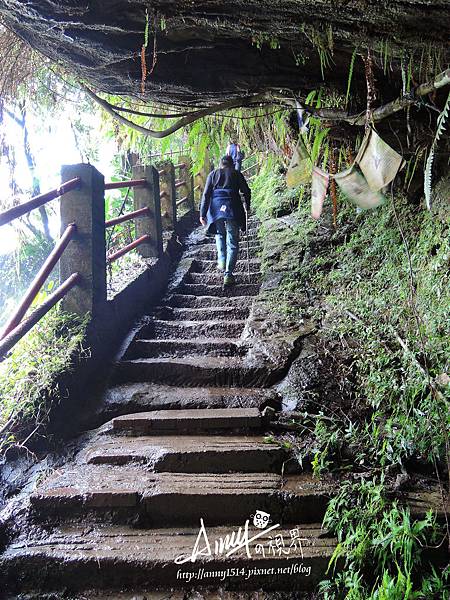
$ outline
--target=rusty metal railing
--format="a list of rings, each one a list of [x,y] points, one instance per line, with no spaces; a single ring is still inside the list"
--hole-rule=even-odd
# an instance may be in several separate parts
[[[146,179],[137,179],[135,180],[121,181],[117,182],[113,182],[105,183],[105,190],[119,189],[127,187],[128,188],[143,186],[145,186],[147,183]]]
[[[189,200],[189,196],[186,196],[176,201],[176,205],[178,206]]]
[[[81,164],[79,168],[68,166],[64,167],[70,179],[56,188],[0,213],[0,225],[5,225],[20,217],[69,192],[78,191],[62,202],[68,220],[63,221],[66,228],[30,285],[26,293],[0,333],[0,360],[60,300],[66,296],[75,286],[80,286],[77,295],[82,294],[82,302],[68,298],[68,306],[75,306],[75,312],[79,311],[78,306],[101,306],[106,299],[106,293],[102,291],[102,278],[107,276],[104,267],[92,271],[93,247],[97,249],[103,248],[101,238],[104,234],[103,224],[113,234],[113,226],[148,217],[148,225],[140,221],[135,221],[138,238],[121,248],[107,253],[106,264],[110,264],[143,244],[149,244],[151,255],[158,256],[162,249],[161,224],[154,226],[160,218],[156,209],[161,199],[171,195],[168,191],[161,191],[158,199],[154,199],[154,189],[150,173],[154,172],[150,166],[133,169],[134,179],[105,183],[102,175],[92,167]],[[137,201],[135,196],[135,210],[122,215],[123,205],[118,216],[105,220],[97,215],[103,192],[102,186],[106,190],[128,188],[127,195],[132,188],[144,187]],[[183,188],[181,192],[185,196],[175,202],[177,206],[189,201],[199,186],[192,189],[189,176],[190,162],[183,156],[182,161],[170,168],[170,185],[174,185],[176,190]],[[62,270],[66,275],[66,280],[29,314],[30,308],[51,273],[64,253]],[[79,240],[77,224],[69,221],[77,221],[78,201],[80,201],[80,213],[86,221],[79,225],[84,240]],[[63,252],[74,238],[79,247],[76,254]],[[95,181],[97,185],[82,187],[86,177],[86,181]],[[178,169],[178,179],[173,181],[173,168]],[[93,246],[84,243],[85,239],[96,242]],[[168,171],[160,170],[158,174],[163,175]],[[140,251],[145,257],[148,249]],[[106,258],[102,249],[104,266]],[[77,262],[78,251],[82,256]]]
[[[19,305],[14,311],[0,333],[0,357],[2,357],[71,289],[79,283],[80,278],[79,274],[73,274],[62,284],[24,321],[25,316],[50,274],[60,259],[64,251],[77,231],[76,223],[71,223],[66,228],[62,235],[34,278]],[[77,177],[64,183],[60,186],[46,193],[41,194],[22,204],[14,207],[0,214],[0,226],[9,223],[16,219],[80,186],[81,179]]]
[[[4,358],[9,351],[35,326],[50,310],[58,302],[74,287],[80,284],[81,278],[77,272],[70,276],[50,295],[46,299],[40,306],[36,308],[30,316],[22,321],[4,337],[0,341],[0,359]]]
[[[46,193],[34,197],[28,201],[19,205],[13,207],[1,213],[0,214],[0,226],[9,223],[18,218],[47,203],[48,202],[61,196],[80,185],[81,179],[77,177],[64,183],[60,186]]]
[[[142,244],[147,242],[151,239],[149,235],[144,235],[125,246],[121,249],[115,252],[108,255],[107,258],[107,262],[110,263],[114,262],[116,260]]]
[[[76,224],[70,224],[66,229],[63,234],[46,260],[30,285],[21,302],[10,318],[0,334],[0,340],[7,336],[21,321],[30,307],[51,272],[59,260],[76,231]]]
[[[124,222],[137,218],[147,215],[151,212],[149,207],[146,207],[133,211],[105,221],[105,228],[111,227]]]

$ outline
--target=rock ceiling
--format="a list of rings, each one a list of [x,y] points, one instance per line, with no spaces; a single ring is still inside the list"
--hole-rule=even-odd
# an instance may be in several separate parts
[[[280,92],[291,97],[293,93],[305,93],[324,84],[345,93],[351,56],[356,46],[363,55],[368,44],[390,63],[390,78],[381,77],[379,83],[388,98],[393,78],[401,82],[400,60],[402,51],[406,56],[428,57],[431,48],[442,55],[445,62],[449,57],[449,1],[403,0],[384,0],[370,2],[366,0],[245,0],[196,0],[139,1],[135,0],[26,0],[0,0],[0,16],[5,24],[45,55],[60,62],[92,85],[98,91],[141,96],[142,63],[141,52],[148,26],[148,41],[145,53],[147,71],[144,98],[174,104],[202,106],[233,97],[259,92]],[[355,84],[365,86],[363,62],[359,59],[355,64]]]

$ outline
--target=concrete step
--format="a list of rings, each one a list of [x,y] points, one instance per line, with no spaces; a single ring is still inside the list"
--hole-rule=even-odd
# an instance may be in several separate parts
[[[133,342],[128,349],[124,357],[125,359],[154,358],[158,357],[163,358],[179,358],[193,355],[224,356],[241,356],[246,350],[245,346],[241,345],[238,340],[226,340],[222,338],[198,338],[194,340],[177,339],[155,340],[138,339]]]
[[[168,321],[152,319],[139,330],[138,339],[184,339],[191,340],[208,337],[220,338],[224,337],[231,338],[239,338],[245,326],[245,320],[214,320],[192,321]]]
[[[336,546],[336,540],[327,536],[319,524],[297,524],[287,527],[277,527],[277,522],[262,530],[249,525],[249,557],[244,546],[239,545],[245,532],[237,526],[209,527],[207,522],[200,538],[200,548],[205,550],[201,555],[192,554],[199,536],[199,527],[144,530],[126,526],[109,526],[81,525],[53,528],[50,532],[34,530],[34,537],[19,539],[10,545],[0,561],[5,593],[21,593],[54,590],[77,593],[92,585],[103,591],[126,590],[139,588],[153,589],[170,584],[171,588],[222,587],[227,578],[227,587],[237,589],[265,589],[312,590],[325,577],[328,563]],[[285,544],[284,552],[279,552],[274,542],[275,537]],[[231,539],[235,540],[235,546],[225,546]]]
[[[176,308],[168,306],[160,306],[153,309],[153,315],[158,319],[167,321],[170,320],[192,321],[228,319],[235,320],[244,320],[249,316],[250,307],[216,306],[212,306],[204,308]]]
[[[217,296],[208,295],[201,296],[190,294],[181,294],[173,294],[165,298],[166,305],[179,308],[192,308],[227,307],[248,308],[252,305],[254,298],[251,296],[231,296],[227,295]]]
[[[218,272],[208,273],[199,273],[191,272],[188,276],[187,282],[196,284],[217,285],[222,285],[224,276],[223,273]],[[250,272],[250,274],[244,273],[236,273],[235,278],[236,284],[243,284],[254,283],[259,284],[261,280],[261,272]]]
[[[137,466],[114,467],[109,465],[75,465],[64,468],[46,479],[30,497],[35,519],[46,519],[50,517],[59,521],[91,516],[96,520],[103,518],[105,522],[138,522],[140,527],[158,527],[180,525],[197,525],[202,517],[210,525],[223,525],[231,523],[243,523],[258,510],[269,513],[272,521],[282,524],[294,522],[313,523],[322,521],[329,499],[325,486],[308,474],[289,476],[284,479],[279,475],[271,473],[202,474],[180,473],[152,473],[143,467]],[[285,491],[286,482],[290,487]]]
[[[240,409],[234,408],[222,408],[220,409],[195,409],[150,411],[125,415],[112,419],[112,429],[115,433],[126,432],[132,435],[203,433],[210,431],[216,432],[220,430],[239,431],[258,430],[262,427],[264,420],[259,410],[254,408]]]
[[[275,443],[266,443],[262,436],[252,435],[220,435],[146,436],[129,437],[104,435],[100,437],[78,455],[77,461],[81,463],[114,465],[143,464],[157,472],[173,472],[184,473],[271,472],[280,473],[287,456],[286,451]]]
[[[275,390],[269,389],[230,387],[188,387],[190,388],[159,385],[147,383],[131,383],[133,384],[120,385],[109,388],[103,396],[101,405],[97,413],[97,422],[100,424],[118,415],[149,410],[174,410],[194,408],[257,408],[261,410],[268,405],[278,410],[281,406],[281,399]]]
[[[182,283],[177,289],[177,293],[187,294],[187,295],[210,296],[225,296],[229,297],[242,296],[254,296],[258,294],[260,288],[260,284],[238,284],[230,287],[224,288],[223,285],[214,285],[198,284]]]
[[[278,374],[269,371],[266,367],[244,366],[241,359],[236,357],[222,357],[198,355],[192,355],[187,357],[168,357],[145,358],[121,361],[116,367],[114,374],[114,383],[125,383],[134,381],[160,383],[178,386],[195,387],[204,385],[211,386],[234,386],[263,387],[269,385]]]
[[[195,260],[192,266],[192,273],[204,273],[217,272],[217,260]],[[234,272],[237,273],[246,273],[248,268],[246,259],[238,260]],[[260,270],[261,261],[258,259],[251,258],[249,262],[251,272],[259,272]]]

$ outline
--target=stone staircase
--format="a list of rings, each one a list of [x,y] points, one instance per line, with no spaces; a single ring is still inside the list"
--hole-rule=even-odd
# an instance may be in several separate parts
[[[42,481],[30,497],[31,510],[28,525],[0,557],[2,588],[13,595],[28,592],[40,598],[53,591],[57,597],[95,597],[89,593],[165,589],[312,590],[323,577],[336,543],[320,526],[328,502],[325,488],[308,473],[303,473],[284,448],[270,440],[270,410],[281,408],[277,393],[265,386],[269,376],[266,367],[245,366],[246,343],[243,334],[254,296],[259,292],[260,280],[256,224],[252,219],[250,277],[245,260],[238,260],[236,286],[224,292],[216,267],[214,246],[194,233],[167,294],[138,329],[118,365],[97,417],[104,425],[84,436],[74,459]]]

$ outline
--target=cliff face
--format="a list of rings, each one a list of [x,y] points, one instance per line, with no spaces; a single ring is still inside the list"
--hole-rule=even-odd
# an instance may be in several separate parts
[[[76,0],[28,0],[0,0],[0,16],[4,23],[46,55],[61,62],[101,91],[119,94],[141,95],[142,62],[141,51],[148,30],[146,53],[147,75],[145,98],[162,102],[199,105],[252,92],[281,91],[292,97],[292,93],[317,88],[325,79],[328,87],[345,93],[351,54],[356,46],[363,53],[367,45],[384,53],[392,77],[401,82],[400,57],[408,58],[415,52],[418,60],[427,60],[431,47],[445,59],[449,57],[447,42],[449,33],[448,20],[449,1],[387,0],[372,2],[365,0],[307,0],[302,2],[293,0],[230,0],[226,3],[215,0],[169,0],[161,1],[117,0],[96,0],[80,2]],[[364,85],[362,61],[356,61],[353,81]],[[384,95],[389,98],[391,83],[385,82]]]

